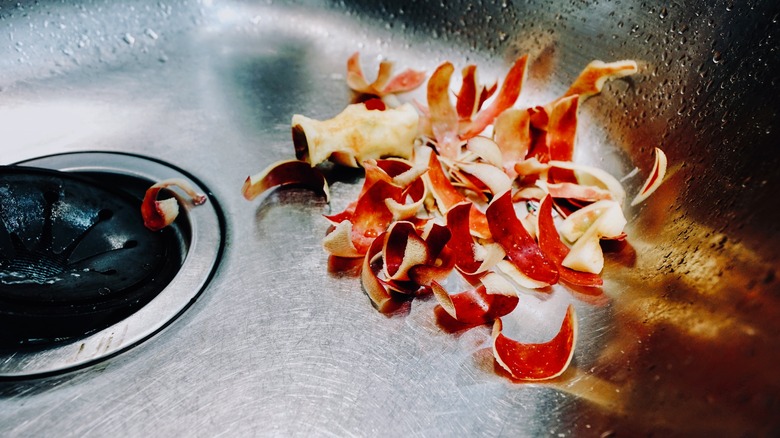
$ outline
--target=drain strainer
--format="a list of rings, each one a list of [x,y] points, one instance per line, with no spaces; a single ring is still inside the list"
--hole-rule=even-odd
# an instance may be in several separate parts
[[[29,167],[2,167],[0,171],[0,348],[12,349],[32,345],[43,345],[89,334],[121,320],[148,302],[167,285],[181,266],[183,243],[171,228],[159,233],[148,232],[142,224],[137,199],[125,191],[111,190],[92,181],[67,173]]]
[[[146,189],[156,181],[178,177],[191,183],[198,192],[208,193],[204,186],[180,169],[162,162],[135,155],[106,152],[82,152],[41,157],[0,170],[0,377],[19,377],[55,372],[88,364],[115,354],[144,340],[173,320],[194,300],[209,280],[222,249],[224,227],[222,216],[214,199],[196,208],[182,201],[182,212],[172,226],[156,233],[144,228],[140,213],[140,203]]]

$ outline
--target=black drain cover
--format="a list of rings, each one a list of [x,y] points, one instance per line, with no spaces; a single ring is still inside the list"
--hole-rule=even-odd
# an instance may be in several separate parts
[[[132,313],[150,300],[169,283],[181,265],[183,256],[181,233],[176,227],[157,232],[146,230],[140,215],[140,205],[145,189],[150,182],[122,175],[93,175],[87,178],[63,172],[20,166],[2,166],[0,170],[0,347],[48,343],[88,334],[112,324]]]

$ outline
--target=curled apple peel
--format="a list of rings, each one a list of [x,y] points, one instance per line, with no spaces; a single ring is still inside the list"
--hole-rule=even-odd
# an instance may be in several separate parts
[[[244,198],[250,201],[265,192],[273,188],[289,186],[302,186],[313,190],[325,196],[327,202],[330,196],[327,182],[323,174],[317,169],[312,167],[307,163],[297,160],[285,160],[274,163],[270,165],[260,172],[247,178],[242,188],[242,194]]]
[[[600,93],[604,85],[607,81],[624,77],[637,73],[638,69],[637,63],[632,60],[625,60],[606,63],[602,61],[596,60],[588,64],[564,95],[566,97],[576,95],[582,100],[594,95]]]
[[[496,273],[491,272],[481,277],[481,284],[474,288],[455,294],[451,295],[437,282],[432,283],[433,292],[441,307],[451,316],[458,321],[467,324],[481,324],[493,321],[498,318],[508,314],[517,306],[519,299],[512,284]]]
[[[451,63],[447,62],[439,66],[434,72],[429,80],[427,87],[427,96],[429,107],[429,117],[432,133],[436,141],[437,150],[443,157],[456,158],[459,154],[462,143],[458,134],[459,124],[459,119],[457,111],[450,101],[449,92],[450,79],[455,67]]]
[[[347,83],[350,88],[356,92],[376,96],[381,98],[389,94],[400,93],[413,90],[418,87],[425,81],[426,76],[425,72],[408,69],[393,77],[392,75],[393,63],[389,61],[382,61],[379,66],[376,79],[371,83],[367,81],[360,66],[359,52],[355,52],[348,60],[347,65]]]
[[[190,199],[193,205],[200,205],[206,202],[207,198],[206,195],[198,193],[187,181],[179,178],[174,178],[161,181],[153,185],[146,191],[141,207],[141,213],[144,220],[144,225],[149,229],[153,231],[158,231],[168,226],[174,222],[179,213],[179,206],[176,198],[170,198],[162,200],[157,200],[157,197],[162,189],[172,187],[177,187],[184,191]]]
[[[579,286],[592,287],[600,287],[603,283],[602,279],[597,275],[592,273],[577,271],[563,265],[563,262],[570,252],[570,249],[561,241],[553,220],[552,211],[552,196],[546,196],[542,201],[538,213],[538,229],[539,245],[542,252],[555,262],[558,267],[560,279],[564,282]]]
[[[528,54],[516,59],[506,76],[495,98],[488,107],[480,110],[472,121],[461,134],[461,138],[468,139],[479,134],[488,126],[504,111],[512,107],[517,100],[521,92],[526,75],[526,69],[528,58]]]
[[[468,202],[462,202],[452,207],[446,214],[446,221],[451,237],[447,245],[458,256],[455,265],[458,270],[467,275],[478,275],[484,273],[505,257],[505,253],[502,247],[496,243],[477,243],[471,233],[469,224],[472,204]]]
[[[577,336],[577,321],[574,307],[570,305],[567,310],[559,331],[550,341],[543,343],[522,343],[509,338],[502,334],[503,325],[501,319],[495,319],[492,335],[493,339],[493,353],[497,362],[516,379],[524,381],[538,381],[552,379],[561,375],[567,368],[573,357]]]
[[[662,183],[666,173],[667,163],[667,159],[665,153],[659,148],[655,148],[655,159],[653,167],[648,178],[640,191],[632,201],[630,206],[635,206],[639,204],[649,197]]]
[[[486,213],[491,234],[497,243],[501,245],[506,253],[509,261],[514,265],[525,275],[535,281],[549,285],[555,284],[558,279],[558,272],[554,263],[546,256],[542,252],[539,247],[515,213],[511,199],[511,193],[507,192],[492,201]]]
[[[600,273],[604,265],[604,258],[599,239],[606,238],[616,238],[620,237],[627,222],[619,205],[613,201],[601,201],[609,204],[577,240],[561,263],[561,265],[576,271],[595,274]]]
[[[626,195],[625,191],[619,181],[613,176],[604,170],[590,166],[583,165],[567,161],[558,161],[554,160],[549,162],[551,168],[566,169],[573,171],[578,184],[603,188],[611,193],[611,198],[621,205],[625,199]]]

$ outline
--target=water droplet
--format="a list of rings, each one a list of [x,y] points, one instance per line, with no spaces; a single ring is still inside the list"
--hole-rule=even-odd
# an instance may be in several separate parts
[[[135,38],[129,33],[126,33],[123,38],[123,39],[127,44],[132,46],[135,42]]]
[[[723,63],[721,52],[717,51],[716,50],[713,54],[713,55],[712,59],[715,64],[720,64],[722,61]]]
[[[98,293],[101,295],[107,295],[111,293],[111,289],[107,287],[102,287],[98,289]]]
[[[661,19],[665,19],[668,15],[668,11],[666,7],[663,7],[659,14],[659,16]]]

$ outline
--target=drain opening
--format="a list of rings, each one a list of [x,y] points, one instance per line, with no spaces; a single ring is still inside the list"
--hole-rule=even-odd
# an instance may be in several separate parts
[[[9,346],[0,346],[0,380],[52,374],[85,366],[104,360],[145,341],[173,322],[204,292],[216,271],[225,243],[225,219],[217,200],[211,195],[206,203],[195,208],[185,201],[180,202],[180,213],[173,225],[154,235],[174,244],[163,243],[164,251],[147,251],[148,245],[156,245],[145,240],[147,233],[140,216],[140,205],[145,191],[152,183],[174,178],[183,179],[200,193],[210,193],[207,187],[193,175],[175,165],[141,155],[109,151],[83,151],[37,157],[15,164],[54,170],[56,175],[69,174],[75,179],[87,179],[105,193],[98,196],[100,203],[86,203],[85,213],[64,221],[59,217],[66,211],[67,192],[58,184],[37,189],[28,205],[16,219],[0,221],[0,250],[12,255],[0,257],[7,284],[19,280],[7,277],[24,275],[26,281],[38,286],[69,272],[69,264],[79,260],[97,263],[99,243],[110,249],[107,261],[117,254],[131,254],[135,251],[167,262],[160,267],[146,259],[134,262],[136,269],[128,269],[130,258],[120,257],[122,262],[91,266],[95,279],[111,280],[97,287],[81,288],[67,296],[67,305],[52,303],[62,296],[23,293],[12,289],[6,298],[0,295],[0,328],[0,336]],[[15,317],[21,315],[6,309],[30,307],[32,302],[39,323],[28,324],[26,337],[7,335]],[[44,246],[48,242],[51,246],[48,256],[25,261],[19,254],[25,251],[35,253],[36,245]],[[110,206],[101,201],[118,197],[129,198],[132,220],[124,218],[128,205]],[[43,228],[57,225],[69,230],[70,237],[53,232],[50,238],[44,236]],[[104,227],[115,227],[118,232],[102,239],[95,238]],[[83,236],[64,262],[61,256],[78,236]],[[0,205],[3,213],[25,197],[17,197]],[[11,274],[30,262],[36,266],[34,271],[21,274]],[[79,308],[84,312],[77,318],[63,308]],[[63,328],[70,331],[42,331],[41,325]],[[39,233],[25,234],[19,231],[21,223]],[[59,213],[46,225],[46,209]],[[129,233],[122,221],[144,232]],[[17,239],[24,243],[23,250],[17,250],[13,242]],[[93,320],[89,325],[80,326],[82,319]],[[3,291],[9,291],[9,284],[0,285]],[[129,277],[128,272],[139,275],[141,279]],[[124,283],[124,288],[117,286],[116,280]],[[58,313],[44,311],[55,307]],[[15,270],[4,270],[14,263]]]
[[[132,314],[152,300],[176,275],[183,263],[191,233],[188,222],[182,219],[160,232],[151,232],[144,227],[140,212],[140,204],[146,189],[153,182],[133,176],[99,172],[68,173],[29,167],[5,167],[0,170],[0,348],[42,347],[85,336],[110,326]]]

